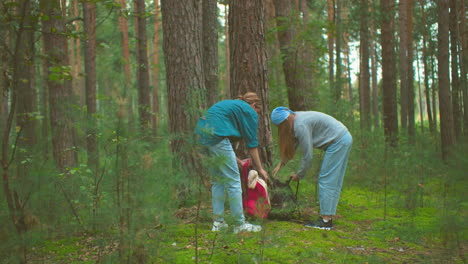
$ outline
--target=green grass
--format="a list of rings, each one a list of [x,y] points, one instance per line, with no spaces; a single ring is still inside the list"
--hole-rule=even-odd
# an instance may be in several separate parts
[[[351,187],[344,188],[338,210],[339,214],[335,222],[336,228],[330,232],[303,227],[299,220],[317,216],[304,205],[300,205],[302,219],[294,219],[286,221],[265,220],[261,222],[264,230],[258,233],[247,233],[233,234],[231,230],[217,233],[211,232],[211,221],[204,219],[198,224],[198,263],[205,263],[464,263],[459,250],[446,248],[442,242],[440,227],[440,215],[435,208],[420,208],[416,210],[409,210],[390,208],[384,218],[382,195],[363,188]],[[146,263],[195,263],[195,225],[189,217],[158,228],[149,228],[140,231],[140,235],[135,235],[133,241],[134,249],[129,254],[131,259],[136,259],[139,253],[144,256]],[[97,261],[98,251],[108,250],[99,257],[102,263],[116,263],[118,258],[117,241],[86,237],[76,237],[55,241],[46,241],[36,250],[36,254],[49,261],[43,263],[95,263],[82,260],[86,251],[90,260]],[[462,245],[466,249],[466,239]]]

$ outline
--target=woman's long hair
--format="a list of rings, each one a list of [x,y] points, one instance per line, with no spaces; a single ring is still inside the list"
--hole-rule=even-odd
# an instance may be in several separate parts
[[[295,148],[296,140],[294,134],[293,122],[289,120],[294,118],[294,114],[290,114],[286,120],[279,124],[278,129],[278,133],[279,147],[281,159],[284,164],[285,164],[290,160],[294,158],[295,152]]]

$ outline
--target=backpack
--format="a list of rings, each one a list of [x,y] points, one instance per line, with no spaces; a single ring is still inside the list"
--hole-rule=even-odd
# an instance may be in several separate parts
[[[243,203],[244,213],[249,216],[260,218],[267,218],[271,208],[267,184],[264,180],[260,178],[257,171],[252,169],[252,159],[245,159],[241,171],[241,180],[243,188]]]

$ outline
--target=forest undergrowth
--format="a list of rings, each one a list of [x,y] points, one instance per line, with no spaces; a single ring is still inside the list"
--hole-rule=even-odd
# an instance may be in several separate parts
[[[468,167],[467,146],[459,145],[449,161],[442,162],[430,136],[413,144],[401,144],[397,149],[385,150],[380,137],[369,135],[354,135],[354,142],[333,231],[323,231],[304,227],[303,222],[318,217],[316,178],[322,154],[315,152],[313,170],[298,184],[290,183],[291,188],[297,195],[297,202],[286,208],[281,219],[272,219],[280,212],[274,207],[268,220],[251,219],[263,227],[262,232],[233,234],[232,228],[221,232],[211,232],[211,199],[208,189],[197,179],[187,180],[187,173],[176,170],[163,140],[156,144],[157,153],[146,146],[135,147],[127,141],[126,154],[119,157],[118,148],[109,147],[106,153],[108,159],[98,200],[93,198],[89,171],[85,168],[79,169],[74,173],[83,180],[70,182],[72,188],[75,184],[81,192],[73,202],[81,220],[80,224],[68,209],[65,201],[56,200],[52,203],[63,211],[50,213],[31,210],[41,223],[22,237],[18,237],[11,229],[5,205],[0,216],[4,225],[1,230],[0,263],[19,263],[19,255],[23,254],[26,263],[316,263],[465,263],[468,249],[466,188]],[[279,179],[283,181],[300,164],[296,159],[280,172]],[[47,216],[59,218],[46,225]],[[116,181],[129,181],[125,184],[114,186]],[[126,175],[119,175],[118,169],[126,171]],[[122,164],[122,156],[128,158]],[[34,200],[35,204],[40,204],[41,200]],[[116,188],[123,187],[118,194]]]

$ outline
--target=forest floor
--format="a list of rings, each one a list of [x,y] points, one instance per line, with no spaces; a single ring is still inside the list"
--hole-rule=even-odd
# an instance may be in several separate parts
[[[41,246],[35,247],[27,254],[31,263],[119,263],[119,248],[133,248],[129,253],[129,261],[123,263],[364,263],[466,263],[466,252],[468,252],[468,243],[466,239],[466,230],[445,235],[440,228],[440,220],[435,209],[430,207],[408,210],[388,208],[382,195],[356,188],[347,188],[343,191],[338,209],[340,213],[334,220],[335,228],[329,231],[308,228],[303,225],[304,220],[317,218],[316,208],[304,206],[311,201],[304,201],[289,214],[288,220],[269,220],[253,221],[263,226],[262,232],[233,234],[232,229],[220,232],[212,232],[209,205],[202,205],[201,210],[197,210],[195,206],[181,209],[175,214],[177,221],[170,224],[152,223],[152,226],[138,231],[126,247],[119,244],[117,229],[114,233],[104,232],[98,235],[88,235],[69,237],[52,241],[45,241]],[[197,212],[199,221],[195,226]]]

